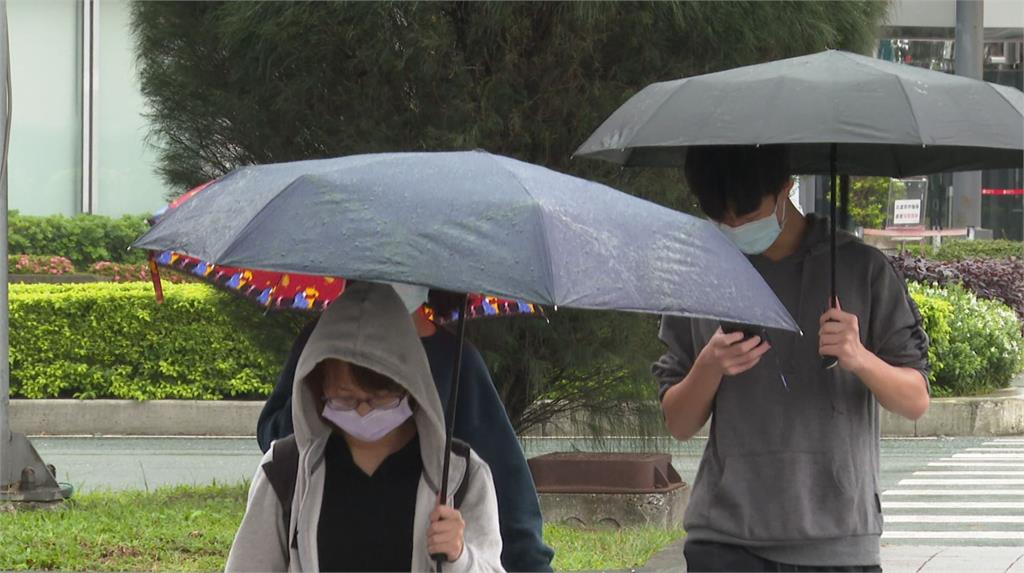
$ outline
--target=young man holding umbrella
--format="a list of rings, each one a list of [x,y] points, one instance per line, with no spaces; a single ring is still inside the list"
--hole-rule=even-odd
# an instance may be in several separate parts
[[[838,302],[829,308],[829,238],[827,221],[812,215],[804,217],[790,201],[791,177],[783,147],[697,147],[688,149],[685,175],[703,210],[745,254],[802,327],[804,337],[773,331],[769,340],[740,332],[724,333],[717,322],[664,316],[660,336],[668,351],[653,365],[669,430],[679,440],[689,439],[711,418],[710,434],[685,519],[688,535],[685,551],[688,571],[879,571],[882,521],[879,479],[879,406],[912,420],[921,417],[929,405],[927,337],[904,282],[882,253],[843,233],[838,240]],[[821,356],[838,359],[838,367],[824,368]]]

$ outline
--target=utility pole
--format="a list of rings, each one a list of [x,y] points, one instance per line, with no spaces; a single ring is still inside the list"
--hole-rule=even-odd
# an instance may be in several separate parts
[[[46,466],[25,435],[11,431],[9,412],[9,386],[10,374],[9,351],[9,299],[7,258],[8,252],[7,238],[8,228],[8,180],[7,163],[10,140],[10,126],[12,108],[10,78],[10,58],[6,0],[0,0],[0,136],[2,140],[2,154],[0,158],[0,238],[0,298],[0,507],[10,504],[58,502],[70,496],[71,488],[57,484],[53,466]]]
[[[954,74],[979,80],[983,79],[983,19],[984,7],[983,0],[955,0],[955,41]],[[953,195],[951,220],[953,228],[981,227],[982,179],[981,171],[958,172],[953,175]]]

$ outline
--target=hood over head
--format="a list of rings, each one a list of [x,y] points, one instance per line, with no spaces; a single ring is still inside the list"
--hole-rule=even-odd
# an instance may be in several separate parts
[[[426,476],[431,485],[440,483],[445,434],[444,415],[426,356],[412,320],[402,300],[391,286],[366,282],[357,282],[350,285],[343,294],[325,310],[310,337],[299,359],[293,384],[292,412],[295,435],[300,450],[308,448],[312,443],[328,439],[333,427],[320,418],[321,402],[306,380],[317,364],[331,357],[367,368],[388,377],[406,389],[418,405],[414,414]]]

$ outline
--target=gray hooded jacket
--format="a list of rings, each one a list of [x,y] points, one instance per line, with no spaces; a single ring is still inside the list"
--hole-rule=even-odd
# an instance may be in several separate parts
[[[412,571],[430,571],[434,568],[426,547],[428,523],[439,491],[445,433],[444,415],[424,352],[404,305],[391,287],[359,282],[327,309],[313,332],[299,360],[294,381],[292,410],[299,463],[288,531],[284,529],[281,505],[262,469],[257,470],[249,492],[247,509],[228,557],[226,571],[319,571],[317,535],[326,472],[323,453],[332,429],[320,416],[318,400],[304,380],[319,362],[332,357],[380,372],[406,388],[419,406],[414,413],[423,465],[414,511],[415,517]],[[445,571],[502,571],[500,556],[502,550],[495,492],[489,467],[473,452],[468,460],[472,466],[460,511],[465,522],[464,551],[456,562],[445,564]],[[465,458],[453,455],[449,474],[448,505],[467,471]],[[274,458],[273,447],[266,454],[260,465]]]

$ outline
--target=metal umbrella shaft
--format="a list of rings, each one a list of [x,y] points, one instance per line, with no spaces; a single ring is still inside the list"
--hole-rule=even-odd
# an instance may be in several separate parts
[[[829,178],[830,188],[830,290],[829,309],[836,308],[837,298],[837,200],[837,159],[838,145],[834,142],[830,147],[830,174]],[[823,356],[821,365],[826,369],[832,369],[838,365],[838,359],[831,356]]]
[[[469,295],[464,295],[457,323],[457,337],[452,376],[452,380],[448,399],[445,417],[446,431],[442,474],[440,488],[440,502],[446,505],[448,494],[448,486],[454,425],[455,417],[457,413],[457,401],[459,390],[461,368],[466,329],[466,318],[469,312]],[[446,556],[442,554],[436,554],[431,556],[435,561],[436,568],[439,573],[442,571],[442,563],[446,560]]]

